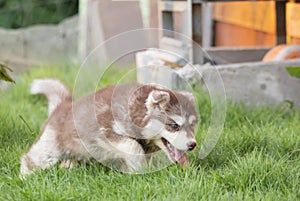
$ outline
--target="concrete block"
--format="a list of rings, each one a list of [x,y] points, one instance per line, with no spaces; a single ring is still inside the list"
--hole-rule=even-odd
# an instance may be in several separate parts
[[[227,99],[237,102],[244,102],[251,105],[270,104],[278,104],[286,100],[293,101],[296,106],[300,107],[300,80],[289,75],[285,68],[288,66],[300,66],[300,59],[294,59],[296,60],[291,60],[275,62],[257,62],[210,66],[204,66],[195,65],[195,69],[182,69],[180,73],[188,79],[191,84],[198,84],[205,85],[205,82],[211,78],[213,71],[217,70],[223,81]],[[212,88],[218,90],[218,88],[214,88],[214,86],[210,86]],[[210,82],[211,85],[215,82]]]
[[[217,66],[218,70],[223,80],[226,92],[228,98],[235,101],[243,101],[252,105],[265,104],[277,104],[285,100],[293,101],[300,108],[300,80],[290,76],[286,70],[286,66],[300,66],[300,59],[295,60],[291,60],[275,62],[262,62],[246,63]],[[205,72],[203,72],[203,76],[205,76]]]
[[[157,52],[155,51],[147,50],[149,51],[139,52],[136,54],[137,72],[137,80],[139,83],[148,84],[155,83],[163,86],[168,88],[172,88],[173,80],[172,82],[173,73],[173,69],[165,65],[164,62],[157,57]]]
[[[209,47],[211,48],[206,48],[204,49],[207,54],[208,55],[210,60],[212,60],[217,64],[241,63],[246,62],[254,62],[261,61],[263,57],[270,49],[271,48],[265,47],[250,47],[252,48],[238,47],[233,48],[231,47]]]
[[[187,51],[188,53],[188,47],[182,41],[168,37],[163,37],[160,42],[160,48],[169,52],[173,53],[173,55],[169,54],[165,54],[164,57],[171,62],[176,63],[182,66],[183,66],[186,64],[186,60],[190,59],[188,57]],[[174,56],[174,54],[176,55],[178,56]]]
[[[152,57],[145,53],[139,53],[138,71],[138,82],[145,83],[158,82],[156,83],[163,84],[172,89],[182,89],[187,88],[188,84],[193,85],[199,85],[204,88],[208,88],[216,93],[223,94],[225,89],[227,99],[236,102],[244,102],[250,105],[262,105],[260,104],[271,105],[278,104],[286,100],[292,101],[295,105],[300,108],[300,79],[295,78],[290,76],[286,70],[286,66],[300,66],[300,59],[271,62],[253,62],[219,65],[214,66],[210,64],[200,65],[187,65],[183,68],[179,69],[173,69],[163,64],[163,67],[154,65],[156,57]],[[217,82],[219,75],[222,79],[223,84]],[[139,69],[142,65],[144,70],[139,70]],[[148,64],[152,64],[149,68]],[[219,87],[224,85],[224,87]]]

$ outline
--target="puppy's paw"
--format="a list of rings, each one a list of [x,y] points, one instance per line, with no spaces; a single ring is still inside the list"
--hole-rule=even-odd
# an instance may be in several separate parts
[[[22,180],[23,179],[28,175],[32,173],[35,165],[34,164],[29,156],[25,154],[25,155],[22,156],[21,159],[20,173],[19,176]]]
[[[71,169],[76,166],[77,162],[77,161],[69,159],[67,160],[63,160],[60,165],[61,168]]]

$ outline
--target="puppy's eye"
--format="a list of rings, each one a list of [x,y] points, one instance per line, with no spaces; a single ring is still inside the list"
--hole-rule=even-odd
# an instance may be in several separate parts
[[[180,126],[176,123],[172,123],[167,125],[173,130],[177,130],[175,131],[179,130]]]

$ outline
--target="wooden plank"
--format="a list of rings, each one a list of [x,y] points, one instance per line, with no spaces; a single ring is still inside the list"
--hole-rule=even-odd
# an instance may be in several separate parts
[[[273,34],[275,33],[275,1],[260,1],[258,2],[233,2],[221,3],[219,2],[214,4],[213,18],[217,21],[224,22],[231,24],[236,25],[243,27],[257,30]]]
[[[276,38],[274,34],[266,33],[267,32],[258,31],[248,28],[243,27],[236,25],[231,24],[222,22],[216,22],[215,27],[215,45],[218,46],[230,46],[234,47],[239,46],[274,46],[276,43]]]
[[[298,38],[292,37],[291,40],[291,44],[295,44],[300,45],[300,38]]]
[[[286,16],[287,23],[286,21],[287,29],[287,35],[291,36],[292,37],[299,38],[300,40],[300,3],[287,3],[286,8]]]

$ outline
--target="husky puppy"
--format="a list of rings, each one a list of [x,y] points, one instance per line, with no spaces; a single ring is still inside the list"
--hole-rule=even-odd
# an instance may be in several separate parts
[[[147,166],[147,154],[160,149],[166,154],[171,161],[180,163],[182,166],[189,163],[188,157],[186,151],[193,150],[196,146],[196,142],[194,131],[198,120],[193,95],[188,92],[177,92],[159,88],[151,85],[131,84],[125,84],[105,87],[96,92],[78,100],[74,101],[70,92],[61,82],[55,79],[38,79],[33,81],[31,88],[31,94],[42,94],[46,96],[48,100],[48,113],[49,117],[42,127],[40,135],[28,152],[21,157],[20,175],[24,176],[31,173],[38,168],[45,169],[58,162],[71,159],[80,161],[94,158],[100,162],[111,160],[120,160],[124,170],[131,173],[140,172]]]

